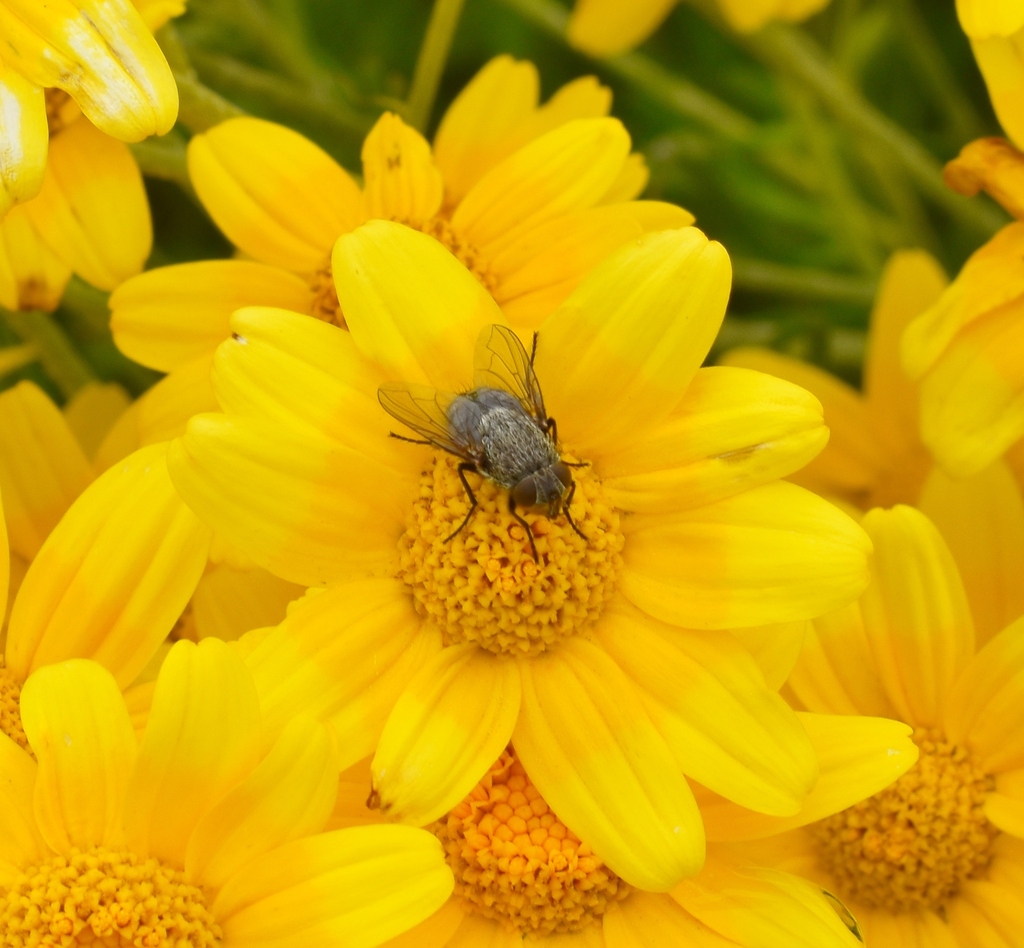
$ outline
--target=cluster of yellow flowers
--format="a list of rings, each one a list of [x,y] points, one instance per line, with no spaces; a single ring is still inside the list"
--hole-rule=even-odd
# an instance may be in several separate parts
[[[534,66],[499,55],[454,99],[431,143],[394,113],[383,114],[365,139],[359,178],[293,129],[252,117],[232,118],[190,138],[187,169],[197,197],[238,255],[141,271],[152,241],[148,205],[128,142],[169,130],[178,111],[174,78],[151,32],[183,7],[169,0],[0,0],[0,304],[9,309],[54,309],[72,273],[111,293],[111,329],[122,353],[166,376],[132,404],[112,386],[88,385],[62,410],[29,381],[0,393],[0,616],[0,947],[511,948],[1013,948],[1024,934],[1024,223],[1011,223],[974,254],[952,284],[925,251],[900,251],[889,263],[873,310],[863,395],[821,370],[765,350],[739,349],[704,367],[730,297],[731,260],[682,207],[641,199],[647,168],[596,79],[574,80],[541,105]],[[1024,10],[1018,2],[959,0],[960,13],[1009,138],[974,141],[946,168],[949,186],[1024,211]],[[668,11],[665,1],[581,0],[570,27],[573,42],[604,55],[632,46]],[[721,0],[722,13],[740,30],[810,14],[822,2]]]

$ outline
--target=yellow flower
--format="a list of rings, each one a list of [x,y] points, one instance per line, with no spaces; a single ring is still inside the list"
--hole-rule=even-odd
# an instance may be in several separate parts
[[[675,6],[675,0],[577,0],[568,27],[568,37],[573,46],[593,56],[611,56],[626,52],[646,40],[661,24]],[[754,32],[773,20],[801,21],[824,8],[830,0],[718,0],[719,8],[731,27],[739,32]]]
[[[733,673],[745,653],[735,639],[720,630],[799,621],[851,600],[865,583],[868,542],[853,521],[811,493],[777,481],[819,451],[826,437],[817,400],[793,385],[742,369],[699,368],[722,320],[731,278],[725,251],[692,227],[644,236],[602,262],[540,327],[536,372],[566,456],[577,461],[572,513],[581,538],[564,518],[528,513],[531,542],[494,482],[472,476],[478,507],[464,530],[456,530],[470,509],[454,458],[387,437],[394,424],[376,402],[379,382],[390,378],[462,392],[470,386],[478,337],[488,338],[503,314],[485,288],[435,240],[394,222],[374,221],[339,239],[332,260],[339,297],[350,332],[284,310],[239,311],[214,363],[214,385],[226,415],[198,416],[171,450],[174,482],[193,509],[258,563],[293,582],[329,587],[307,597],[250,657],[270,717],[284,721],[300,706],[331,717],[356,759],[379,747],[373,770],[381,807],[393,818],[424,823],[446,812],[474,786],[510,739],[545,797],[624,879],[663,891],[700,866],[704,851],[700,819],[682,771],[753,808],[794,813],[815,778],[815,758],[797,722],[757,675]]]
[[[337,749],[324,726],[305,719],[294,720],[268,748],[264,746],[258,697],[241,660],[225,644],[212,640],[199,645],[178,642],[161,670],[147,727],[138,743],[115,680],[98,664],[78,659],[36,671],[26,682],[21,700],[24,723],[35,760],[5,737],[0,739],[0,945],[133,944],[161,948],[340,944],[354,948],[369,948],[417,924],[447,899],[453,884],[436,838],[408,827],[365,827],[322,832],[337,795]]]
[[[1024,903],[1019,880],[1024,869],[1024,791],[1020,777],[1024,763],[1021,723],[1024,718],[1024,620],[1018,620],[978,647],[968,602],[954,562],[933,523],[911,507],[871,511],[863,521],[875,545],[871,584],[858,603],[812,623],[813,630],[787,686],[802,706],[827,714],[874,714],[895,717],[913,727],[920,758],[917,766],[888,788],[859,804],[805,829],[737,848],[807,877],[843,899],[865,931],[866,943],[874,948],[964,948],[1017,944],[1024,924]],[[753,814],[743,820],[724,807],[718,821],[706,815],[710,836],[753,835],[763,817]]]
[[[969,38],[977,61],[985,80],[994,109],[1006,133],[1017,145],[1024,145],[1024,7],[1016,0],[957,0],[957,9],[962,28]]]
[[[122,141],[134,141],[169,131],[175,122],[178,106],[177,89],[168,64],[142,17],[129,0],[53,0],[44,4],[35,0],[4,0],[0,5],[0,101],[4,101],[3,146],[0,150],[0,214],[15,202],[29,199],[39,190],[46,162],[48,122],[52,140],[54,119],[64,122],[69,99],[99,131]],[[150,22],[160,23],[161,13],[150,9]]]

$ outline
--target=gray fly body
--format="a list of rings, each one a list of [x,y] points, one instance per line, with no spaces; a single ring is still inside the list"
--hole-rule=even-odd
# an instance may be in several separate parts
[[[532,532],[517,508],[545,507],[550,518],[563,511],[572,529],[583,537],[570,515],[570,506],[575,489],[569,462],[563,461],[558,450],[555,420],[546,415],[540,387],[533,370],[537,336],[529,356],[514,332],[505,326],[486,326],[478,339],[474,361],[475,389],[458,395],[419,386],[388,382],[377,393],[384,410],[422,436],[422,441],[393,434],[395,438],[433,445],[462,459],[458,472],[471,503],[466,518],[445,542],[457,535],[467,524],[478,502],[465,474],[469,470],[491,479],[509,491],[509,512],[525,528],[535,561],[538,557]]]

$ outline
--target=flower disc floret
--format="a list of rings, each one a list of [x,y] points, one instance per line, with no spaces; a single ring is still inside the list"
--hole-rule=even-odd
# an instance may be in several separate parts
[[[2,657],[0,657],[0,731],[6,735],[25,750],[29,750],[29,745],[23,728],[20,711],[20,699],[21,689],[19,681],[4,664]]]

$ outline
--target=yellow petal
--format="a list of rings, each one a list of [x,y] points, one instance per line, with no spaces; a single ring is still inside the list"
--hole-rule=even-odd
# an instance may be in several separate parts
[[[466,913],[458,929],[450,939],[443,943],[444,948],[522,948],[524,941],[521,934],[513,930],[508,930],[500,922],[471,913]],[[544,936],[545,948],[553,936]],[[427,948],[428,946],[413,942],[416,948]],[[434,948],[432,944],[428,948]]]
[[[601,458],[601,475],[610,500],[620,509],[645,513],[665,513],[702,506],[791,474],[812,458],[825,445],[830,433],[822,422],[821,405],[813,395],[797,386],[765,374],[737,367],[700,368],[674,413],[640,443]]]
[[[338,830],[289,843],[249,863],[224,886],[212,908],[223,928],[225,944],[257,944],[271,948],[298,948],[319,944],[334,944],[354,948],[371,948],[430,917],[451,895],[453,878],[443,859],[443,850],[438,839],[422,830],[399,826],[370,826]]]
[[[783,481],[759,487],[710,505],[669,515],[637,515],[623,522],[627,532],[621,588],[628,600],[661,620],[688,628],[727,629],[812,618],[850,602],[868,583],[867,560],[872,545],[860,526],[837,508],[809,492]]]
[[[456,899],[449,899],[438,911],[414,928],[384,943],[383,948],[451,948],[451,939],[462,927],[463,923],[475,918],[481,922],[490,921],[478,916],[467,915],[462,909]],[[507,934],[503,928],[495,922],[490,922],[492,928]],[[482,948],[479,939],[469,948]],[[487,946],[487,948],[500,948],[500,946]]]
[[[311,302],[311,291],[304,280],[282,269],[244,260],[209,260],[158,268],[139,275],[122,284],[110,297],[111,329],[118,348],[135,361],[161,371],[170,371],[200,355],[211,352],[230,335],[230,315],[239,308],[256,305],[308,312]]]
[[[767,685],[777,691],[786,683],[799,659],[805,640],[811,629],[810,623],[802,620],[792,622],[751,627],[733,630],[732,634],[744,647],[759,667]]]
[[[974,651],[974,629],[964,589],[952,556],[934,525],[914,508],[899,506],[889,511],[877,509],[868,513],[862,522],[873,542],[875,554],[871,564],[872,581],[861,600],[865,631],[879,676],[899,717],[915,726],[938,726],[953,682]]]
[[[1024,922],[1024,904],[1018,888],[1008,888],[988,881],[978,880],[967,880],[957,897],[951,901],[947,911],[949,925],[959,945],[965,948],[1008,948],[1018,941]]]
[[[141,856],[151,856],[182,868],[190,839],[199,822],[224,795],[251,774],[259,759],[260,723],[259,700],[251,678],[241,658],[226,644],[212,638],[198,645],[180,640],[170,651],[162,667],[153,697],[152,708],[129,787],[125,813],[125,836],[129,848]]]
[[[617,178],[630,149],[629,135],[618,120],[609,117],[569,121],[519,149],[483,176],[461,202],[452,217],[452,227],[472,245],[493,256],[508,248],[526,232],[564,214],[594,206]]]
[[[724,249],[693,227],[647,235],[622,248],[600,264],[540,329],[536,364],[549,412],[557,419],[562,437],[589,458],[641,440],[673,411],[703,360],[723,318],[732,269]]]
[[[352,574],[386,566],[393,559],[411,494],[406,482],[386,467],[326,437],[307,431],[282,431],[276,423],[201,414],[190,421],[184,438],[170,444],[167,463],[180,496],[216,531],[260,565],[281,578],[304,585],[318,585]]]
[[[24,730],[39,763],[34,792],[34,806],[38,827],[49,848],[66,855],[73,846],[85,850],[93,846],[115,847],[122,844],[122,817],[129,777],[136,757],[135,736],[119,689],[111,674],[95,663],[78,659],[43,668],[31,675],[22,688],[21,709]]]
[[[363,218],[361,192],[349,174],[319,147],[292,129],[264,120],[246,117],[228,120],[191,139],[188,150],[189,173],[199,198],[226,236],[246,253],[260,261],[300,272],[312,272],[323,265],[337,236],[354,228]]]
[[[185,12],[186,0],[132,0],[150,31],[154,33],[171,19],[181,15]]]
[[[128,408],[106,434],[97,451],[94,461],[96,471],[103,472],[127,457],[142,446],[138,423],[139,401],[135,400]]]
[[[1024,30],[1019,29],[1010,36],[997,36],[981,39],[972,39],[971,44],[978,65],[984,77],[992,104],[1000,123],[1010,139],[1019,146],[1024,146],[1024,111],[1021,107],[1021,95],[1024,90]]]
[[[51,141],[46,175],[39,195],[25,206],[25,211],[43,240],[62,262],[86,281],[101,289],[112,290],[121,282],[141,271],[152,247],[152,229],[148,203],[140,171],[131,153],[125,145],[105,135],[86,121],[76,121]]]
[[[182,503],[167,476],[164,444],[141,450],[103,475],[74,503],[43,546],[28,571],[12,611],[6,647],[6,665],[22,678],[35,668],[74,657],[92,658],[109,669],[122,687],[127,686],[145,666],[183,610],[205,566],[211,534]]]
[[[0,61],[0,217],[15,204],[31,199],[38,193],[45,171],[49,137],[43,89],[23,77]]]
[[[373,788],[379,799],[381,811],[388,819],[424,826],[441,817],[469,794],[508,744],[519,713],[521,693],[519,669],[514,661],[498,658],[473,644],[445,648],[419,670],[397,701],[383,730],[372,765]]]
[[[208,352],[174,370],[146,391],[136,402],[135,425],[139,444],[146,445],[169,441],[184,434],[188,422],[194,415],[217,410],[218,406],[211,379],[212,354]]]
[[[129,0],[64,0],[43,5],[34,0],[11,0],[5,3],[0,20],[0,36],[5,41],[4,57],[24,75],[39,86],[60,88],[72,96],[92,123],[107,134],[125,141],[138,141],[150,135],[167,133],[175,123],[178,107],[177,87],[170,69],[156,41]]]
[[[195,590],[191,602],[193,617],[199,639],[214,637],[227,641],[235,640],[249,630],[276,625],[284,619],[287,604],[303,595],[303,587],[286,582],[259,568],[237,569],[225,564],[208,568]]]
[[[661,624],[636,610],[618,608],[603,617],[597,628],[595,640],[612,658],[642,696],[647,713],[668,744],[684,774],[727,798],[761,812],[786,815],[795,814],[817,778],[817,762],[810,742],[795,713],[764,682],[758,667],[738,642],[726,635],[688,631]]]
[[[650,172],[643,154],[639,152],[634,152],[629,155],[620,172],[619,176],[602,198],[600,204],[611,204],[624,201],[631,201],[639,197],[646,188],[650,177]]]
[[[0,394],[0,482],[11,550],[27,560],[33,559],[52,530],[71,504],[92,481],[92,468],[61,413],[44,392],[31,382],[24,381]]]
[[[367,217],[392,220],[418,227],[438,212],[442,203],[444,184],[441,174],[434,162],[429,143],[416,131],[391,112],[384,112],[365,139],[361,154],[364,172],[364,198]]]
[[[283,622],[263,638],[246,658],[258,689],[267,728],[273,733],[282,728],[293,715],[304,714],[330,724],[338,741],[341,757],[340,766],[345,768],[373,752],[389,712],[413,675],[442,650],[439,633],[421,631],[421,623],[401,582],[385,578],[345,581],[294,604]]]
[[[63,413],[69,427],[88,458],[94,458],[104,438],[131,403],[131,397],[118,383],[88,383],[77,391],[64,406]]]
[[[610,657],[594,644],[575,637],[542,657],[522,661],[522,709],[513,737],[516,752],[537,788],[562,821],[614,871],[632,885],[663,892],[700,868],[704,853],[704,835],[696,805],[672,752],[649,718],[638,692]]]
[[[778,817],[757,813],[721,799],[701,800],[701,810],[709,840],[728,841],[762,839],[808,824],[845,809],[883,789],[908,771],[918,760],[918,749],[911,739],[912,729],[903,723],[889,719],[848,715],[825,715],[800,713],[799,717],[809,736],[819,763],[819,778],[796,815]]]
[[[320,831],[333,808],[338,786],[338,754],[333,739],[325,726],[306,718],[294,718],[286,727],[269,752],[252,773],[219,801],[200,820],[189,842],[185,858],[185,874],[191,882],[217,889],[252,860],[281,845]]]
[[[995,792],[991,792],[986,795],[984,807],[985,816],[1002,831],[1024,840],[1024,770],[1018,769],[1000,773],[996,777]]]
[[[384,221],[372,221],[338,240],[333,253],[333,272],[341,307],[359,351],[382,368],[388,378],[457,391],[469,386],[472,376],[472,357],[481,328],[505,321],[487,290],[436,240],[402,225]],[[402,273],[402,280],[394,280],[394,273]]]
[[[12,310],[43,310],[49,312],[57,309],[72,271],[55,255],[34,226],[25,207],[13,207],[0,222],[0,305]]]
[[[1024,155],[1005,139],[994,137],[976,139],[964,146],[957,157],[946,164],[943,171],[943,177],[948,187],[968,197],[973,197],[983,190],[1019,220],[1024,218]]]
[[[2,500],[2,492],[0,492],[0,613],[3,617],[0,621],[0,627],[6,626],[7,618],[8,593],[10,588],[11,572],[11,558]]]
[[[735,943],[725,939],[702,924],[667,895],[649,893],[636,890],[605,915],[603,923],[604,945],[608,948],[648,948],[655,945],[676,945],[691,948],[735,948]]]
[[[37,765],[30,755],[5,734],[0,734],[0,771],[4,778],[0,783],[0,885],[9,886],[24,866],[36,864],[48,855],[46,844],[40,832],[33,809],[34,791],[37,774]]]
[[[983,38],[991,36],[1007,36],[1016,32],[1024,26],[1024,10],[1013,0],[957,0],[956,8],[962,29],[970,38]]]
[[[612,56],[628,51],[643,42],[658,28],[675,4],[675,0],[641,0],[627,5],[610,0],[577,0],[567,31],[569,42],[575,47],[591,55],[601,57]]]
[[[513,136],[518,148],[574,119],[597,118],[607,116],[611,110],[612,94],[610,89],[601,85],[595,76],[582,76],[565,84],[554,93],[549,100],[526,116],[516,129]]]
[[[1024,503],[1019,486],[1005,463],[1000,461],[973,477],[961,480],[953,479],[937,468],[933,470],[923,489],[919,506],[940,530],[956,561],[970,604],[979,643],[983,644],[1015,618],[1024,614],[1024,585],[1019,581],[1024,572]]]

